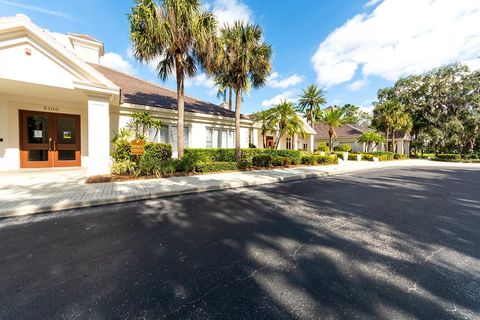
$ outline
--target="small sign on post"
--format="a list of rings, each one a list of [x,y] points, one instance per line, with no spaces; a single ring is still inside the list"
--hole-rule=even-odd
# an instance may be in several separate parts
[[[138,139],[134,139],[136,140],[131,141],[131,150],[130,154],[133,155],[137,155],[137,156],[145,154],[144,153],[144,148],[145,144],[144,140]]]

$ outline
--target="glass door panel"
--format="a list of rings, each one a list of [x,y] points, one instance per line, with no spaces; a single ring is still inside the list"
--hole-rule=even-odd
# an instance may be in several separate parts
[[[75,115],[64,115],[56,114],[54,117],[54,125],[55,129],[54,140],[54,166],[80,166],[80,117]]]
[[[21,167],[38,168],[52,166],[52,158],[50,153],[52,144],[52,140],[51,136],[52,132],[51,123],[51,117],[48,113],[44,113],[31,111],[20,111],[20,151]]]

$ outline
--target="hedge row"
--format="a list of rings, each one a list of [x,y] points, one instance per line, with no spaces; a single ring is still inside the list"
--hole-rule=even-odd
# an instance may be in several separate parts
[[[201,173],[212,172],[229,171],[238,169],[238,163],[236,162],[209,162],[207,163],[201,163],[197,164],[196,169],[196,171]]]
[[[441,160],[461,160],[461,155],[459,154],[439,154],[435,156],[436,159]]]
[[[327,155],[323,156],[315,154],[311,155],[307,155],[302,157],[301,162],[302,164],[309,165],[313,165],[320,164],[324,165],[331,164],[337,164],[338,162],[338,157],[335,155]]]
[[[232,162],[236,161],[235,149],[221,148],[210,149],[190,148],[186,148],[185,151],[185,155],[194,155],[199,158],[206,162]],[[300,161],[301,154],[299,150],[277,150],[269,149],[250,148],[246,149],[241,149],[241,159],[252,163],[253,157],[261,155],[270,155],[272,158],[277,157],[286,157],[290,159],[290,163],[299,163]]]

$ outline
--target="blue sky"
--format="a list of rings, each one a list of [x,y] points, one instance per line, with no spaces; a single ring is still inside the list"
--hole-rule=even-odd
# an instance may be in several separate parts
[[[368,109],[376,97],[377,90],[391,84],[402,75],[421,72],[446,63],[463,62],[474,68],[479,68],[480,46],[480,1],[464,0],[364,0],[325,0],[321,1],[305,0],[288,1],[222,0],[209,0],[204,2],[205,7],[215,12],[221,22],[230,23],[236,19],[260,24],[264,28],[265,40],[273,46],[273,73],[265,87],[251,91],[250,95],[245,97],[241,112],[250,113],[269,106],[283,99],[295,100],[304,87],[315,82],[326,88],[328,104],[352,103]],[[33,0],[0,0],[0,16],[9,16],[21,13],[28,15],[34,23],[51,31],[64,33],[71,32],[88,34],[104,42],[106,54],[102,63],[131,73],[145,79],[158,82],[170,88],[175,88],[173,79],[164,83],[157,78],[151,65],[140,65],[130,54],[129,31],[127,16],[134,1],[94,0],[73,1]],[[186,94],[219,104],[212,83],[204,74],[200,73],[196,78],[188,80]]]

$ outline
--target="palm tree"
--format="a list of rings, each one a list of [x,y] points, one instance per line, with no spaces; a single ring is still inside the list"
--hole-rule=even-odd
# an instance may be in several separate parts
[[[336,136],[336,133],[335,128],[340,127],[343,123],[343,121],[344,111],[335,107],[330,107],[326,109],[325,109],[323,113],[320,118],[320,121],[325,124],[329,126],[329,134],[330,152],[333,152],[333,140]]]
[[[266,148],[266,136],[269,131],[271,132],[271,131],[275,130],[275,128],[271,114],[271,109],[267,109],[269,110],[265,110],[259,111],[253,114],[252,117],[254,120],[254,122],[259,123],[261,126],[262,142],[263,148]]]
[[[135,134],[135,138],[145,139],[148,130],[152,128],[157,130],[155,134],[154,139],[155,140],[158,134],[159,130],[165,126],[164,122],[159,119],[155,118],[150,112],[146,111],[139,111],[137,112],[133,112],[130,116],[131,120],[129,121],[128,126],[131,130],[133,130]]]
[[[307,120],[311,125],[313,129],[314,127],[315,120],[319,118],[321,111],[320,106],[326,104],[325,93],[324,88],[318,88],[316,84],[310,84],[305,90],[304,88],[298,103],[299,109],[305,116]]]
[[[367,148],[366,151],[370,153],[370,150],[375,148],[379,143],[381,143],[385,142],[385,138],[379,133],[373,130],[369,130],[371,131],[367,131],[363,132],[361,136],[357,140],[359,143],[366,144]],[[370,149],[371,144],[372,144],[375,143],[375,145]]]
[[[292,136],[300,132],[304,138],[306,135],[304,128],[304,124],[300,116],[298,115],[294,106],[291,102],[284,101],[279,104],[268,111],[268,116],[269,122],[273,127],[277,129],[277,135],[274,147],[276,149],[278,149],[280,140],[285,134]]]
[[[217,51],[217,61],[226,61],[227,67],[221,71],[225,76],[228,84],[232,87],[235,93],[235,116],[236,138],[236,158],[239,162],[241,155],[240,144],[240,111],[243,91],[250,86],[257,88],[264,85],[267,77],[271,71],[271,60],[272,51],[271,46],[265,43],[262,36],[262,29],[257,25],[246,24],[237,21],[231,26],[226,26],[221,34],[219,47],[223,49]]]
[[[401,119],[397,119],[404,114],[404,109],[403,105],[396,101],[392,100],[386,100],[376,104],[374,108],[372,124],[376,129],[381,130],[385,130],[387,146],[386,151],[390,151],[390,145],[392,146],[392,150],[394,151],[394,137],[390,134],[397,130],[401,130],[402,126],[401,122],[409,120]],[[389,142],[390,137],[392,137],[391,145]],[[399,124],[398,120],[402,120]],[[394,126],[396,127],[394,130]]]
[[[197,71],[197,66],[199,62],[206,71],[210,72],[213,61],[213,54],[217,37],[217,22],[212,12],[202,10],[201,0],[163,0],[159,6],[152,0],[137,0],[129,15],[130,27],[130,36],[133,46],[134,56],[142,62],[151,62],[158,59],[157,72],[163,81],[175,73],[177,89],[178,124],[177,128],[178,150],[178,157],[182,157],[184,150],[184,83],[185,77],[193,77]]]

